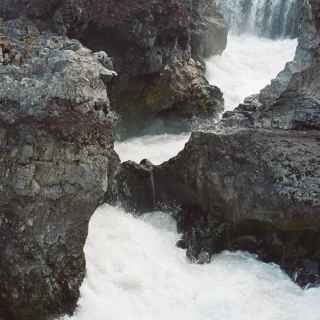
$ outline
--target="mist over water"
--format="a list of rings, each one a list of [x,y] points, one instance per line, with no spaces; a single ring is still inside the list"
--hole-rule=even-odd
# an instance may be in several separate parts
[[[91,220],[85,250],[87,262],[87,276],[81,288],[81,297],[78,309],[72,320],[239,320],[319,320],[320,289],[301,290],[276,266],[262,263],[245,253],[225,253],[215,256],[213,262],[207,265],[190,264],[186,259],[184,250],[177,248],[175,244],[179,237],[176,231],[175,222],[166,214],[159,212],[149,214],[137,219],[120,209],[106,205],[98,209]]]
[[[284,67],[287,62],[293,60],[297,43],[297,39],[289,39],[273,40],[266,38],[260,38],[254,35],[246,34],[239,35],[229,35],[227,49],[219,56],[214,56],[206,61],[207,73],[207,78],[209,82],[219,87],[224,92],[225,106],[225,110],[232,110],[240,104],[244,98],[250,95],[259,93],[260,90],[270,83]]]

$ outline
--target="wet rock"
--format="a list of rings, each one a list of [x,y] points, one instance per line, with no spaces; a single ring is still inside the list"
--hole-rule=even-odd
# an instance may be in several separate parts
[[[149,211],[152,201],[144,202],[143,194],[147,195],[147,199],[151,199],[150,174],[152,170],[157,199],[157,203],[164,203],[180,209],[177,215],[178,229],[184,236],[178,244],[187,249],[187,256],[193,261],[199,261],[202,252],[208,252],[210,256],[223,250],[242,250],[254,253],[263,261],[279,263],[301,286],[307,285],[306,281],[317,280],[318,274],[310,273],[313,269],[304,264],[307,259],[320,263],[317,253],[318,238],[320,231],[320,131],[294,131],[245,129],[233,130],[223,132],[194,132],[185,148],[178,156],[159,166],[153,166],[143,180],[136,175],[137,180],[132,180],[127,172],[122,178],[122,183],[118,185],[120,192],[124,185],[130,190],[127,196],[135,207],[143,211],[146,208],[140,205],[148,203]],[[134,193],[134,185],[142,185],[139,195]],[[127,167],[131,175],[134,171]],[[143,169],[137,164],[138,171]]]
[[[155,183],[159,198],[163,201],[173,200],[184,208],[181,213],[184,221],[180,226],[184,233],[184,242],[191,256],[197,256],[203,249],[213,254],[224,249],[245,250],[256,254],[265,261],[278,263],[292,275],[299,271],[296,279],[299,284],[306,285],[306,279],[317,279],[318,275],[312,272],[312,277],[306,276],[311,269],[302,263],[308,258],[319,263],[319,258],[314,258],[317,245],[317,236],[320,230],[320,155],[319,132],[240,130],[223,134],[211,133],[194,133],[185,148],[178,156],[159,167],[154,168]],[[217,244],[217,233],[222,236]]]
[[[211,257],[210,259],[210,254],[206,251],[201,251],[198,257],[197,263],[200,264],[205,264],[210,263]]]
[[[65,313],[71,314],[74,310],[79,296],[79,288],[85,274],[85,262],[83,248],[86,239],[89,220],[95,209],[102,201],[112,182],[113,173],[119,161],[113,149],[112,126],[112,118],[107,91],[101,76],[110,71],[106,69],[92,52],[81,45],[78,41],[70,40],[66,37],[39,32],[31,22],[26,20],[11,20],[5,23],[0,21],[0,33],[4,34],[10,45],[22,58],[18,65],[12,59],[0,68],[0,318],[5,320],[40,319],[50,319]]]
[[[131,210],[139,212],[140,211],[148,211],[153,209],[156,205],[156,191],[154,183],[153,171],[153,167],[151,163],[145,160],[139,164],[129,161],[121,164],[116,176],[116,187],[108,193],[107,198],[108,202],[113,202],[115,203],[120,202],[125,207]]]

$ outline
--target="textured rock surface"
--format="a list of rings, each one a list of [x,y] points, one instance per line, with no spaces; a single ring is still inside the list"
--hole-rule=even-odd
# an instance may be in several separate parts
[[[169,204],[181,208],[179,220],[181,229],[184,233],[184,240],[179,244],[188,248],[188,255],[196,260],[201,253],[206,252],[210,254],[226,249],[236,249],[247,250],[258,254],[261,259],[278,263],[294,277],[302,285],[319,280],[319,270],[309,274],[307,260],[320,267],[318,241],[320,234],[320,133],[316,131],[306,131],[257,130],[245,129],[225,133],[195,132],[183,151],[175,158],[159,166],[145,168],[129,162],[124,164],[119,174],[119,189],[123,199],[130,199],[129,205],[137,209],[150,210],[154,204]],[[273,236],[280,243],[273,245],[268,243]],[[154,182],[153,190],[150,181]]]
[[[87,234],[88,222],[91,215],[102,200],[112,178],[113,167],[118,164],[118,159],[113,150],[109,101],[104,81],[112,77],[112,72],[104,67],[98,60],[97,56],[76,41],[39,32],[30,22],[19,20],[0,24],[1,38],[9,43],[5,50],[9,58],[0,65],[0,288],[0,318],[5,320],[46,319],[50,316],[73,312],[79,295],[79,288],[85,274],[85,264],[83,247]]]
[[[98,50],[105,50],[112,55],[119,77],[113,82],[111,91],[112,107],[120,113],[123,118],[128,120],[127,125],[137,125],[137,121],[159,115],[166,117],[190,118],[195,115],[211,115],[223,111],[223,101],[221,91],[215,87],[210,86],[204,76],[202,64],[197,60],[210,54],[222,52],[226,45],[226,37],[227,31],[222,17],[218,14],[213,1],[205,0],[186,1],[180,0],[161,1],[157,0],[127,0],[119,2],[114,0],[74,1],[63,1],[53,0],[45,3],[37,0],[28,1],[27,8],[24,1],[16,0],[17,6],[21,8],[20,12],[38,21],[39,25],[47,24],[50,13],[52,17],[50,21],[51,28],[61,33],[67,33],[74,38],[79,39],[89,47]],[[5,1],[0,6],[9,15],[11,4]]]

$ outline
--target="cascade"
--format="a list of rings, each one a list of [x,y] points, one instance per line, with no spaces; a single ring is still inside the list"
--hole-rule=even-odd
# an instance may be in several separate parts
[[[237,34],[248,33],[269,38],[281,38],[285,37],[294,38],[298,36],[303,2],[305,1],[299,0],[217,0],[217,4],[218,8],[225,18],[232,32]]]

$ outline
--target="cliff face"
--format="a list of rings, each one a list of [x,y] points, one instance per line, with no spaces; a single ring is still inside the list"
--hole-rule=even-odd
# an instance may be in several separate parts
[[[113,108],[127,121],[127,125],[155,116],[189,118],[195,115],[211,115],[223,111],[223,101],[222,94],[218,88],[210,86],[204,76],[203,65],[197,60],[214,53],[219,53],[223,51],[226,45],[227,30],[222,17],[218,14],[213,1],[204,0],[190,1],[175,0],[165,1],[132,0],[118,1],[111,0],[103,1],[99,0],[89,1],[50,1],[45,4],[41,1],[28,1],[28,6],[24,7],[23,2],[16,4],[21,8],[21,12],[36,20],[39,26],[49,25],[54,30],[80,40],[89,47],[96,50],[106,50],[114,59],[114,66],[120,76],[112,83],[110,90]],[[7,5],[8,11],[11,6]]]
[[[50,316],[73,312],[79,295],[79,288],[85,273],[85,263],[83,248],[87,235],[88,221],[108,190],[114,167],[118,165],[118,158],[113,150],[112,121],[108,97],[104,81],[108,81],[113,76],[113,72],[104,67],[95,55],[77,41],[47,33],[40,33],[32,23],[26,20],[13,20],[0,24],[0,211],[0,319],[46,319]]]

